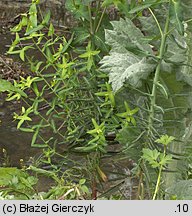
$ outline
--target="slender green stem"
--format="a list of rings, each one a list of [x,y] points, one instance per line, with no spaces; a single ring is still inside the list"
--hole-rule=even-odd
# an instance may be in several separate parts
[[[95,16],[94,17],[93,28],[94,34],[95,32],[95,31],[97,24],[98,19],[100,16],[100,12],[99,14],[100,10],[101,4],[100,0],[97,2]]]
[[[161,165],[159,169],[159,172],[157,181],[155,191],[153,196],[153,200],[155,200],[158,192],[159,190],[160,183],[161,181],[161,177],[163,166]]]
[[[46,59],[47,60],[49,61],[49,58],[47,56],[41,49],[35,41],[33,38],[32,40],[36,47],[40,52]],[[57,72],[58,69],[53,63],[52,66],[55,70]],[[65,87],[65,85],[64,80],[62,78],[62,82]],[[55,94],[54,90],[53,93]],[[46,81],[46,83],[47,83],[47,82]]]
[[[48,124],[52,129],[54,132],[54,129],[49,121],[49,119],[47,119],[39,113],[38,112],[38,116]],[[22,99],[28,107],[32,107],[31,106],[23,97]],[[56,132],[63,138],[64,138],[66,137],[59,132],[59,131]]]
[[[151,8],[148,8],[156,23],[159,29],[161,36],[162,38],[163,36],[163,32],[159,23],[156,17]]]
[[[91,7],[90,3],[89,2],[88,7],[89,18],[90,20],[89,19],[90,25],[90,33],[92,36],[94,32],[93,31],[93,25],[92,20]]]
[[[95,33],[97,33],[101,24],[103,18],[106,11],[106,7],[105,7],[102,12],[100,19],[96,28]]]
[[[150,134],[152,131],[153,125],[155,114],[155,109],[157,93],[157,88],[160,77],[160,73],[162,60],[165,52],[165,47],[166,43],[167,35],[169,28],[169,14],[167,17],[165,26],[161,41],[160,51],[159,54],[159,60],[158,64],[156,68],[155,75],[153,82],[152,92],[151,97],[151,102],[149,118],[148,130],[148,134]]]
[[[159,187],[161,182],[162,170],[163,170],[163,166],[162,164],[159,168],[159,172],[156,185],[155,190],[153,197],[153,200],[155,200],[158,192],[159,191]],[[166,156],[166,147],[164,144],[163,158],[167,157]]]

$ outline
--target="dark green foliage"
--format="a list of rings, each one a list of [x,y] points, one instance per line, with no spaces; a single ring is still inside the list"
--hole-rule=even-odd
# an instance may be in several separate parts
[[[9,91],[7,100],[22,99],[24,104],[20,113],[14,113],[14,119],[18,121],[17,129],[34,134],[30,146],[43,148],[43,154],[39,162],[39,167],[33,166],[29,167],[33,172],[53,178],[57,185],[43,197],[51,199],[62,197],[71,199],[82,198],[76,191],[80,190],[83,195],[90,193],[85,184],[84,177],[88,179],[89,187],[92,191],[92,198],[96,199],[96,188],[98,183],[107,182],[107,177],[101,168],[102,157],[110,157],[109,150],[112,144],[120,144],[118,154],[130,159],[136,164],[134,170],[132,170],[133,176],[139,178],[138,193],[138,198],[143,199],[145,193],[154,199],[163,197],[163,192],[183,176],[184,169],[190,161],[182,161],[190,142],[191,136],[191,115],[192,105],[191,101],[192,71],[192,47],[191,18],[187,7],[188,1],[158,0],[141,1],[107,0],[103,1],[81,0],[67,0],[65,6],[74,16],[76,26],[71,30],[69,38],[57,35],[53,26],[50,22],[50,11],[38,21],[38,4],[33,1],[27,14],[22,14],[20,23],[11,30],[15,33],[15,39],[7,53],[19,55],[21,60],[29,63],[33,75],[12,84],[0,79],[0,92]],[[110,22],[106,10],[112,6],[119,10],[120,19]],[[38,50],[42,57],[41,59],[29,55],[29,50]],[[80,163],[68,157],[74,152],[79,154],[81,159]],[[42,164],[49,166],[49,171],[41,168]],[[160,186],[163,178],[165,183],[161,191]],[[23,41],[31,44],[22,46]],[[73,185],[74,178],[79,183]],[[61,172],[65,165],[66,172]],[[145,182],[145,190],[141,188]],[[66,177],[70,181],[63,181]],[[177,197],[184,197],[179,193]],[[114,137],[110,141],[112,133]],[[27,94],[30,89],[31,93]]]
[[[189,180],[182,180],[175,184],[169,188],[167,189],[166,194],[166,199],[179,200],[191,200],[192,198],[191,194],[192,192],[191,187],[192,189],[192,181],[191,179]]]

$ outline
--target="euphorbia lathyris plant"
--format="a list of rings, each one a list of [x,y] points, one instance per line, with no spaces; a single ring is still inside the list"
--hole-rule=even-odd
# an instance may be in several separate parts
[[[159,1],[144,1],[129,11],[129,14],[135,14],[136,19],[134,20],[127,18],[112,22],[113,30],[106,30],[105,35],[106,43],[111,46],[111,50],[108,56],[105,56],[101,61],[101,70],[109,73],[109,81],[112,85],[113,89],[117,96],[122,94],[126,97],[132,99],[132,103],[140,108],[138,116],[138,126],[135,130],[139,131],[137,137],[133,139],[127,138],[122,139],[120,135],[126,132],[121,130],[118,139],[126,143],[126,147],[133,147],[143,144],[143,148],[147,146],[152,150],[156,149],[160,150],[162,148],[154,144],[156,139],[163,133],[176,137],[175,141],[168,147],[168,151],[172,152],[175,156],[175,160],[168,166],[169,173],[165,175],[165,188],[170,187],[172,183],[181,177],[181,166],[184,162],[178,160],[184,153],[191,136],[191,124],[192,118],[188,114],[187,119],[188,124],[186,124],[186,117],[183,117],[192,109],[191,98],[192,74],[191,47],[192,41],[191,22],[187,6],[192,6],[190,1],[173,1],[175,0]],[[150,179],[145,175],[147,181],[150,183]],[[141,17],[142,12],[146,15]],[[143,168],[145,174],[147,170]]]

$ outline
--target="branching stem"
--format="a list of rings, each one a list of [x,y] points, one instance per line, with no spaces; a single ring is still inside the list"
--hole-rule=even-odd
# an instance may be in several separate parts
[[[163,32],[159,23],[156,17],[151,8],[148,8],[156,23],[160,32],[162,39],[163,37]]]
[[[156,68],[155,72],[155,76],[153,82],[152,92],[151,97],[151,102],[149,118],[148,125],[148,134],[151,134],[153,126],[153,124],[155,116],[155,107],[156,103],[157,91],[158,84],[160,77],[160,73],[162,60],[165,52],[165,48],[167,36],[167,34],[169,30],[169,16],[168,14],[166,21],[164,31],[162,35],[160,49],[158,59],[159,57],[159,61]]]

